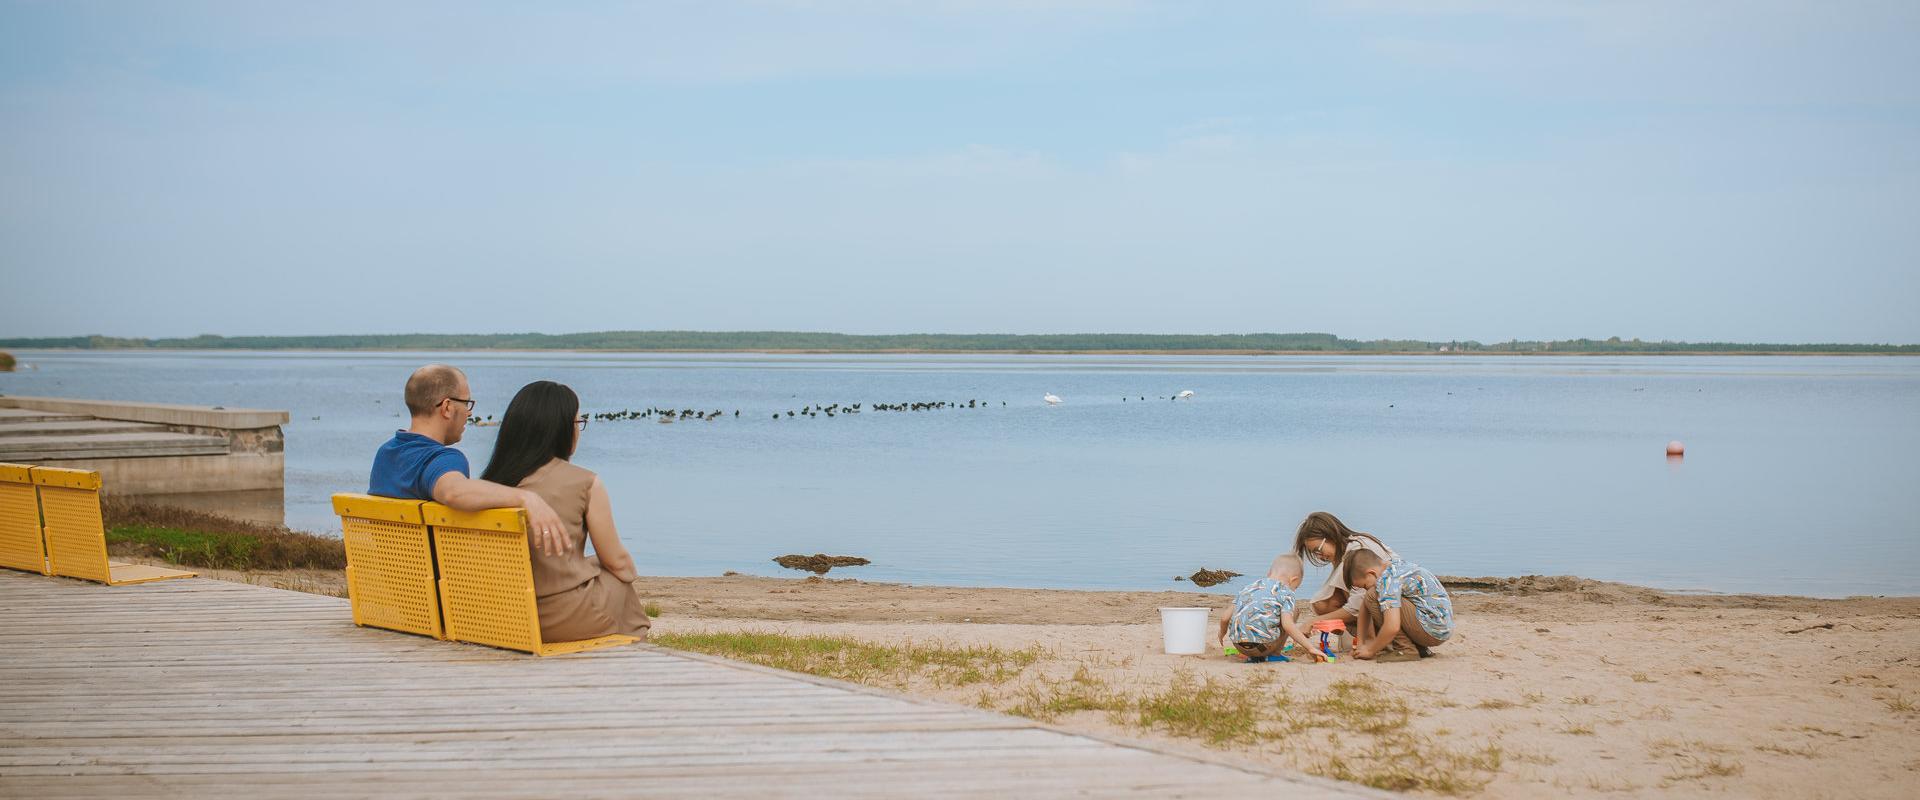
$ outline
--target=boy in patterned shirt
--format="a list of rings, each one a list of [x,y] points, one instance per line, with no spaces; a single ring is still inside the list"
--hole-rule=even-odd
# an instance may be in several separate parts
[[[1292,640],[1317,661],[1326,658],[1304,635],[1295,621],[1293,592],[1302,580],[1303,566],[1299,556],[1284,554],[1275,559],[1266,577],[1253,581],[1238,593],[1230,610],[1222,619],[1219,635],[1223,645],[1230,645],[1250,661],[1264,661],[1268,656],[1279,655],[1285,644],[1283,637]]]
[[[1372,552],[1361,550],[1349,555],[1343,567],[1347,586],[1373,591],[1377,596],[1382,615],[1377,632],[1354,647],[1353,656],[1367,660],[1378,654],[1400,634],[1404,633],[1414,644],[1422,658],[1430,656],[1430,649],[1443,643],[1452,635],[1454,622],[1450,597],[1438,579],[1430,572],[1397,556],[1385,561]],[[1360,628],[1364,632],[1370,625],[1363,615]]]

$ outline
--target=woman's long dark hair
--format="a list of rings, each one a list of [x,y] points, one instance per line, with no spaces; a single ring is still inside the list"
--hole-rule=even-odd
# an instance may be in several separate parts
[[[1297,554],[1314,564],[1323,566],[1340,563],[1347,553],[1352,537],[1363,536],[1379,544],[1378,538],[1368,533],[1353,530],[1329,512],[1317,511],[1308,514],[1297,530],[1294,549]],[[1316,550],[1310,550],[1306,542],[1312,539],[1323,539],[1333,544],[1336,552],[1331,562],[1320,557]]]
[[[552,459],[570,460],[576,441],[575,421],[579,410],[579,401],[575,392],[563,384],[542,380],[525,385],[514,397],[504,413],[497,440],[482,478],[505,486],[515,486]]]

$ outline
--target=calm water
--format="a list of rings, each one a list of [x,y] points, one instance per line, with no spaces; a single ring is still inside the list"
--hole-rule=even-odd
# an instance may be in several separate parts
[[[722,421],[592,423],[574,460],[608,480],[624,535],[650,574],[783,573],[769,558],[791,552],[865,555],[875,564],[848,573],[866,579],[938,584],[1179,589],[1169,578],[1204,567],[1260,572],[1309,510],[1328,509],[1440,574],[1571,574],[1671,588],[1826,595],[1920,593],[1920,359],[1789,357],[1534,358],[657,355],[653,354],[119,353],[20,352],[39,369],[0,375],[0,392],[287,409],[287,523],[300,529],[338,530],[326,498],[336,490],[364,491],[370,453],[405,420],[399,390],[412,367],[441,359],[466,368],[482,415],[499,413],[524,382],[545,377],[573,385],[589,412],[653,406],[725,410]],[[982,409],[785,418],[807,404],[985,400]],[[472,428],[461,445],[479,469],[487,460],[496,428]],[[1688,443],[1683,463],[1663,457],[1669,438]],[[1058,408],[1040,402],[1048,392],[1066,399]]]

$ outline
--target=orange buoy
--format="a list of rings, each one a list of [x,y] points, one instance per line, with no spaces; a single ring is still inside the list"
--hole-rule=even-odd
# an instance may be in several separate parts
[[[1684,446],[1682,442],[1675,440],[1669,442],[1666,447],[1666,453],[1670,456],[1679,456],[1684,455]]]

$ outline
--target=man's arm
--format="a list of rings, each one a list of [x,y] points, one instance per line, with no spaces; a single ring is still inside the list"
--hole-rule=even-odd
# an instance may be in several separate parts
[[[456,472],[447,472],[435,481],[432,492],[434,500],[460,511],[478,511],[495,508],[523,508],[527,512],[529,537],[548,555],[559,555],[565,552],[567,543],[561,521],[551,507],[536,494],[530,491],[471,478]]]

